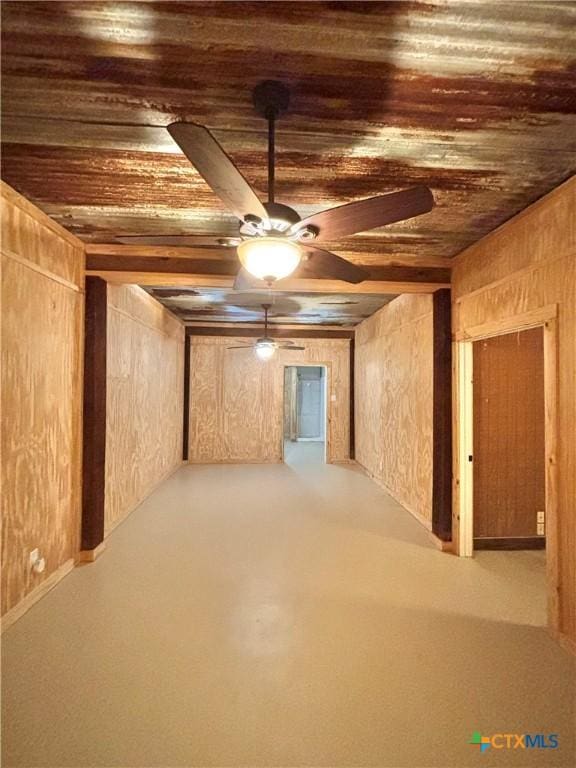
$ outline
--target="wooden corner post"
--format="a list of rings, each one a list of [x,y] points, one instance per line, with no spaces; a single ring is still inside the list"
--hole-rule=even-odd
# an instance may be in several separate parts
[[[433,294],[433,481],[432,504],[432,532],[443,541],[450,541],[452,537],[452,382],[451,317],[451,293],[449,289],[441,289]]]
[[[104,535],[105,483],[107,346],[107,283],[99,277],[87,277],[85,287],[85,343],[84,376],[82,504],[81,547],[80,561],[92,561],[103,548]]]

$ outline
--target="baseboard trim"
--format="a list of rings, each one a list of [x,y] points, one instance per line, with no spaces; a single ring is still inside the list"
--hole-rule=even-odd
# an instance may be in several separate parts
[[[35,604],[58,584],[67,574],[71,572],[75,565],[75,558],[70,558],[51,574],[41,583],[30,592],[16,605],[8,611],[1,619],[1,631],[2,633],[11,626],[19,619]]]
[[[212,460],[188,459],[187,464],[195,466],[207,466],[230,465],[275,465],[284,463],[283,459],[224,459]]]
[[[426,518],[419,513],[409,507],[401,500],[397,496],[383,481],[376,476],[356,459],[355,458],[355,463],[362,469],[364,473],[380,487],[408,512],[431,534],[432,521]]]
[[[538,550],[545,549],[546,542],[545,537],[492,537],[474,538],[473,543],[474,550]]]
[[[152,487],[148,489],[145,493],[122,517],[115,521],[105,529],[104,534],[105,539],[120,525],[162,484],[167,480],[178,470],[183,467],[186,462],[179,460],[177,464],[169,469]]]
[[[436,548],[443,552],[448,552],[453,553],[453,544],[452,540],[444,540],[440,538],[430,530],[428,532],[430,538],[432,542]]]
[[[562,648],[576,657],[576,641],[567,635],[558,631],[555,631],[550,629],[550,633],[553,638]]]
[[[93,563],[102,553],[106,548],[105,541],[102,541],[98,546],[93,549],[89,550],[82,550],[78,553],[77,562],[79,564]]]

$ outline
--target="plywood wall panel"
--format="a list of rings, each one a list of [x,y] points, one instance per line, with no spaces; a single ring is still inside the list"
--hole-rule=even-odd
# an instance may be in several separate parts
[[[517,219],[513,219],[496,232],[459,256],[453,272],[453,331],[457,338],[466,339],[479,327],[510,320],[545,307],[556,306],[558,321],[558,441],[557,456],[558,478],[558,529],[560,581],[559,597],[560,631],[576,646],[576,330],[576,179],[572,179],[528,209]]]
[[[282,459],[284,367],[288,365],[314,364],[327,365],[330,392],[329,401],[329,461],[348,461],[349,455],[349,340],[307,339],[302,343],[307,348],[302,352],[279,351],[273,361],[259,361],[251,350],[230,350],[226,349],[245,338],[192,336],[190,340],[190,411],[189,432],[190,438],[189,461],[200,463],[225,462],[278,462]]]
[[[539,265],[550,264],[558,258],[573,257],[576,234],[576,181],[571,179],[549,195],[468,249],[455,260],[452,276],[452,292],[455,299],[469,294],[484,286]],[[472,262],[475,268],[469,269]]]
[[[432,398],[433,374],[433,301],[431,295],[413,296],[404,295],[398,298],[359,325],[356,332],[355,386],[356,460],[402,504],[428,527],[432,525],[432,448],[433,407]]]
[[[184,328],[181,323],[137,286],[108,286],[106,464],[105,533],[109,532],[134,509],[155,486],[181,463],[182,440]]]
[[[13,613],[76,556],[79,547],[80,513],[82,350],[83,328],[83,248],[78,240],[76,247],[43,224],[44,215],[39,210],[37,221],[32,206],[3,184],[2,191],[3,232],[2,273],[1,403],[2,419],[1,445],[2,529],[2,614]],[[46,562],[45,572],[37,574],[30,569],[29,554],[36,547]],[[77,282],[68,286],[44,274],[48,268],[58,276]],[[11,249],[4,250],[7,241]]]
[[[1,188],[3,205],[1,207],[2,246],[4,252],[31,262],[41,268],[58,276],[76,286],[82,285],[84,270],[84,259],[82,243],[52,221],[47,216],[4,183],[2,181]]]

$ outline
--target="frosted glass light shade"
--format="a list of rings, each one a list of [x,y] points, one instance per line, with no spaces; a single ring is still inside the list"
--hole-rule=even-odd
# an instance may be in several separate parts
[[[275,354],[276,348],[274,344],[269,342],[259,342],[255,348],[255,352],[258,358],[262,360],[269,360]]]
[[[284,238],[268,237],[260,237],[244,241],[237,248],[240,261],[245,269],[257,278],[268,281],[281,279],[291,274],[301,261],[301,250],[298,244]]]

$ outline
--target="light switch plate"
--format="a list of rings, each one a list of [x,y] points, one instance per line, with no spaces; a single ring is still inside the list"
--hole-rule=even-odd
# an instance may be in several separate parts
[[[537,523],[544,523],[545,521],[545,512],[543,511],[537,511]]]
[[[537,523],[537,535],[540,536],[544,536],[545,534],[545,527],[544,523]]]

